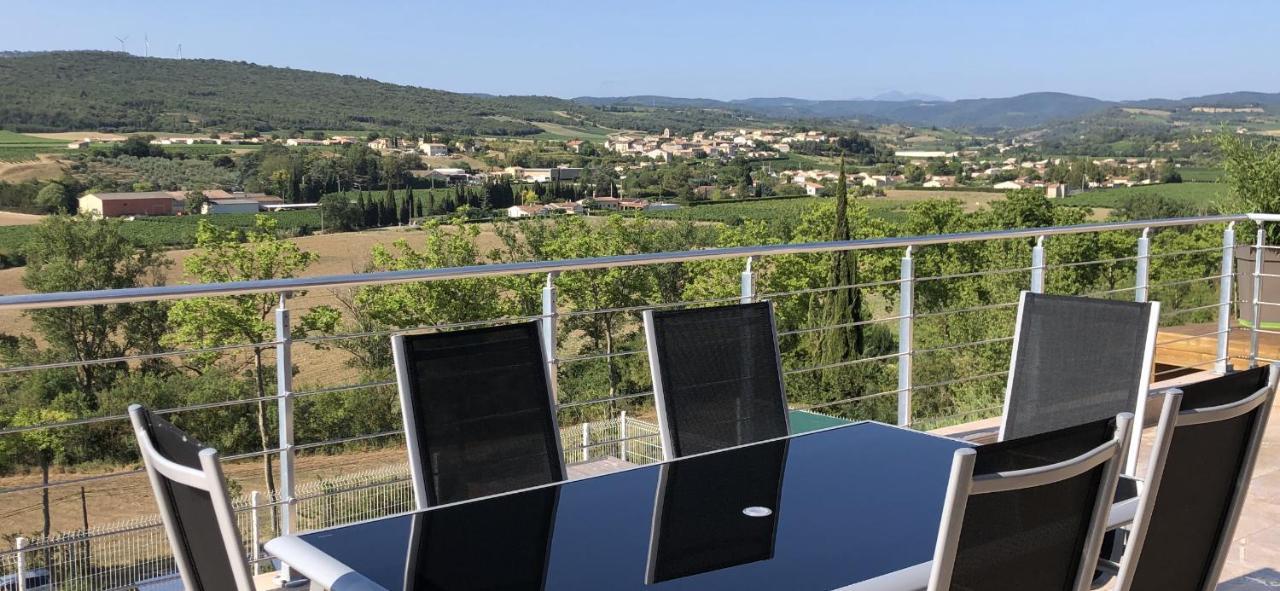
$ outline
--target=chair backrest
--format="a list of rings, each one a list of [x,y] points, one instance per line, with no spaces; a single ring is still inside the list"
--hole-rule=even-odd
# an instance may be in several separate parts
[[[1088,589],[1098,557],[1132,415],[1123,414],[1111,419],[979,447],[956,450],[929,582],[929,591],[981,589],[1034,589],[1038,591],[1082,591]]]
[[[139,405],[131,405],[129,412],[139,447],[185,588],[191,591],[219,591],[224,590],[253,591],[253,586],[233,511],[229,500],[216,450],[207,448],[167,421]]]
[[[1215,589],[1238,521],[1258,453],[1280,375],[1280,367],[1273,364],[1183,386],[1166,397],[1150,459],[1145,484],[1124,556],[1120,559],[1119,590],[1199,591]]]
[[[665,456],[670,459],[784,436],[788,434],[787,408],[772,306],[768,301],[738,305],[663,311],[646,310],[643,314],[651,372]]]
[[[1009,373],[1007,381],[1000,440],[1013,439],[1113,417],[1124,412],[1134,413],[1137,424],[1142,424],[1151,371],[1159,311],[1159,302],[1136,303],[1080,297],[1037,294],[1023,291],[1021,295]],[[1136,444],[1129,455],[1136,461]]]
[[[394,336],[392,342],[416,501],[419,508],[466,500],[566,480],[554,393],[549,381],[538,321],[477,329]]]

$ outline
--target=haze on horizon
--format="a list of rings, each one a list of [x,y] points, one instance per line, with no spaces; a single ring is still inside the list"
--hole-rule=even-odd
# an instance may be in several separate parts
[[[361,76],[389,82],[460,92],[578,96],[657,95],[722,99],[786,96],[813,99],[869,98],[890,91],[936,95],[951,99],[1007,96],[1053,90],[1104,99],[1178,98],[1242,90],[1280,92],[1280,68],[1270,44],[1280,30],[1280,4],[1263,0],[1226,0],[1211,6],[1182,0],[1082,0],[1068,4],[993,0],[948,1],[815,0],[749,5],[722,0],[628,4],[574,0],[459,2],[389,0],[356,6],[340,1],[187,3],[141,0],[124,5],[78,0],[53,5],[38,0],[9,0],[5,9],[6,31],[0,50],[121,49],[115,37],[127,35],[126,50],[142,56],[146,36],[152,57],[175,57],[180,43],[183,57],[224,59]]]

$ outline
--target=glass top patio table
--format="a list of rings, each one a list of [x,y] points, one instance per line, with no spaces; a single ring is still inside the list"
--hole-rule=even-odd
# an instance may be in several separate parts
[[[968,443],[872,422],[861,422],[622,471],[273,540],[266,548],[300,574],[334,589],[441,590],[616,590],[889,589],[927,577],[938,530],[953,452]]]

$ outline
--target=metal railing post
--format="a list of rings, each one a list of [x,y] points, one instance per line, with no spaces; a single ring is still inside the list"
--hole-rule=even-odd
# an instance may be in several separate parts
[[[1234,257],[1235,241],[1234,222],[1229,222],[1223,233],[1221,268],[1219,288],[1218,329],[1214,370],[1217,374],[1226,374],[1231,368],[1229,361],[1229,340],[1232,288],[1234,277]]]
[[[253,559],[252,568],[254,576],[260,574],[260,565],[259,561],[261,557],[261,542],[259,528],[260,491],[254,490],[250,494],[251,521],[252,559]]]
[[[740,303],[745,304],[752,303],[755,299],[755,278],[753,269],[753,265],[756,259],[753,255],[746,258],[745,268],[741,275],[740,298]]]
[[[1030,285],[1029,290],[1033,293],[1044,293],[1045,265],[1044,236],[1040,236],[1036,238],[1036,243],[1032,250],[1032,261]]]
[[[911,404],[912,372],[914,290],[912,247],[908,246],[901,261],[900,290],[898,380],[897,425],[906,426],[911,423]]]
[[[293,532],[294,492],[295,483],[294,416],[291,355],[292,351],[289,310],[287,306],[289,292],[280,292],[278,305],[275,316],[276,339],[277,383],[280,461],[280,487],[277,501],[281,502],[279,535],[287,535]],[[282,577],[288,580],[291,575],[288,565],[282,568]]]
[[[17,591],[26,591],[26,572],[25,553],[23,550],[27,544],[27,538],[20,536],[15,539],[16,560]]]
[[[1135,302],[1148,302],[1149,275],[1150,255],[1149,251],[1150,247],[1150,228],[1144,228],[1140,237],[1137,242],[1137,252],[1135,270]]]
[[[1266,243],[1263,222],[1258,222],[1258,227],[1254,252],[1254,267],[1252,279],[1253,286],[1252,295],[1252,319],[1250,335],[1250,351],[1249,368],[1258,367],[1259,339],[1259,329],[1261,314],[1260,294],[1262,282],[1262,277]]]
[[[627,428],[627,412],[624,410],[620,412],[619,421],[618,438],[620,442],[619,460],[626,462],[628,457],[627,450],[628,443]]]
[[[582,461],[584,462],[588,461],[590,452],[589,448],[590,444],[590,422],[584,422],[581,425],[582,436],[581,434],[582,456]]]
[[[545,284],[542,291],[542,333],[544,358],[547,365],[547,373],[553,399],[558,400],[558,370],[557,343],[557,322],[558,318],[557,301],[557,289],[554,282],[558,276],[558,272],[547,273]]]

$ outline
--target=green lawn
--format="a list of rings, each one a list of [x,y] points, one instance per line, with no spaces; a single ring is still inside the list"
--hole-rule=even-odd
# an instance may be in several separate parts
[[[1204,207],[1223,202],[1228,195],[1228,186],[1222,183],[1208,182],[1183,182],[1185,183],[1164,184],[1117,188],[1092,191],[1062,199],[1060,203],[1066,205],[1113,208],[1117,207],[1132,197],[1157,196],[1192,205]]]

